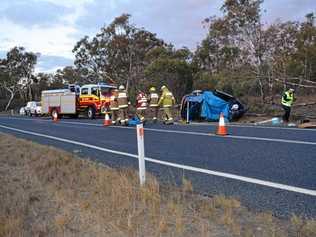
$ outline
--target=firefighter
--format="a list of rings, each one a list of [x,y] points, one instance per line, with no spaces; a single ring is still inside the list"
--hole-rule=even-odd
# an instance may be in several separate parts
[[[167,124],[173,124],[172,108],[175,103],[175,99],[173,95],[168,89],[166,86],[162,86],[161,88],[162,94],[159,100],[158,105],[158,106],[162,106],[164,114],[164,123]]]
[[[142,123],[145,122],[145,114],[148,104],[146,94],[140,91],[138,92],[136,99],[136,114],[138,118],[139,118]]]
[[[116,88],[115,91],[114,89],[110,98],[110,106],[109,106],[112,116],[112,125],[116,125],[118,123],[120,119],[118,115],[119,111],[118,100],[118,91]]]
[[[282,118],[283,118],[283,122],[288,123],[291,111],[291,107],[294,101],[295,101],[294,94],[294,89],[291,88],[283,93],[281,103],[284,110],[284,114]]]
[[[128,98],[127,93],[124,86],[122,85],[119,86],[118,97],[118,101],[119,113],[120,121],[121,125],[127,125],[128,121]]]
[[[156,89],[155,87],[151,87],[149,90],[150,93],[148,99],[150,111],[150,115],[153,122],[157,122],[158,112],[159,106],[158,108],[158,103],[159,97],[157,93],[156,94]]]

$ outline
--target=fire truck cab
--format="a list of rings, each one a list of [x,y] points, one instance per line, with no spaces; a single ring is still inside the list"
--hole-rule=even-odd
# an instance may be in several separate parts
[[[112,92],[116,87],[112,85],[104,84],[89,84],[81,87],[80,90],[79,102],[80,108],[80,112],[85,112],[87,113],[87,117],[91,119],[95,117],[98,114],[104,114],[108,109],[110,103],[110,99]]]

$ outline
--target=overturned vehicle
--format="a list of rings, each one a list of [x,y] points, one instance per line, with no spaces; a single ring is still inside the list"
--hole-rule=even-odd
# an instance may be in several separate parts
[[[218,121],[221,113],[223,113],[225,120],[230,121],[235,121],[242,117],[246,111],[245,105],[243,105],[233,96],[223,92],[215,90],[213,91],[205,91],[195,90],[190,95],[186,95],[182,98],[181,107],[181,117],[183,120],[196,121]]]

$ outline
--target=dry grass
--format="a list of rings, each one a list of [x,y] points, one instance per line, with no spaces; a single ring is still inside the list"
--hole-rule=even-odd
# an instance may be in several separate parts
[[[183,184],[181,188],[161,187],[154,177],[149,177],[146,187],[140,188],[137,175],[133,170],[115,170],[91,162],[78,159],[72,154],[49,147],[40,145],[0,134],[0,236],[37,236],[41,237],[48,236],[153,236],[242,236],[248,237],[257,236],[267,237],[276,236],[293,236],[308,237],[316,235],[316,224],[314,220],[308,220],[294,216],[289,220],[279,220],[268,213],[255,214],[245,209],[236,199],[219,196],[213,198],[200,196],[193,193],[193,188],[191,182],[183,177]]]

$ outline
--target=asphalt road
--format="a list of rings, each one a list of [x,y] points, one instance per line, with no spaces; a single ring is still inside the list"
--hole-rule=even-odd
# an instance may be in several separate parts
[[[202,173],[167,166],[146,161],[146,170],[154,174],[163,182],[179,184],[183,176],[192,181],[195,191],[211,195],[218,194],[233,196],[239,199],[250,208],[257,210],[270,210],[280,216],[288,216],[294,213],[311,217],[316,217],[316,151],[316,130],[305,130],[292,128],[260,127],[238,125],[228,126],[230,136],[220,137],[214,135],[216,125],[178,125],[146,124],[145,129],[145,155],[156,160],[201,169],[258,180],[264,183],[254,183]],[[102,127],[102,120],[64,119],[57,123],[44,118],[35,118],[9,117],[1,116],[0,121],[0,132],[9,133],[44,144],[48,144],[76,153],[81,156],[90,158],[114,167],[133,167],[137,168],[138,162],[131,154],[137,154],[136,128],[130,127]],[[264,185],[270,182],[294,187],[294,190],[286,190]],[[25,130],[36,134],[25,133],[7,128]],[[305,194],[295,191],[301,189],[307,190],[311,193]],[[112,154],[104,149],[109,149],[123,153]],[[75,145],[66,141],[75,141]],[[90,146],[81,146],[86,143]],[[35,135],[40,134],[47,137]]]

